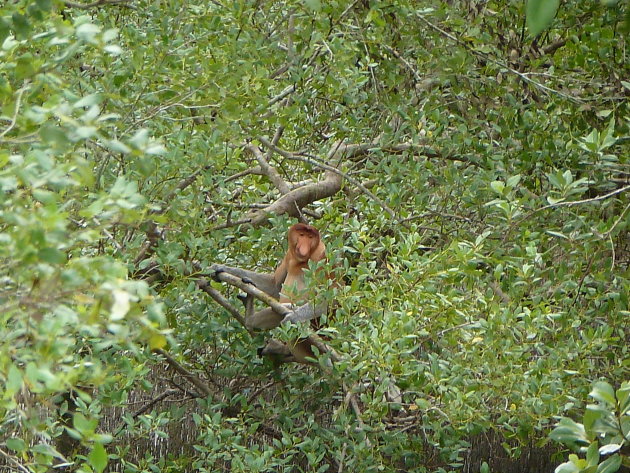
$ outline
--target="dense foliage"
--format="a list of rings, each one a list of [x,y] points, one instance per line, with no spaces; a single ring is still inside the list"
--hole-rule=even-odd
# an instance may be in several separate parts
[[[0,381],[0,463],[19,471],[43,472],[62,464],[75,471],[401,471],[497,470],[526,450],[541,453],[540,464],[561,465],[559,471],[613,472],[629,459],[630,295],[630,135],[629,2],[581,2],[415,1],[98,0],[90,4],[64,0],[14,0],[0,6]],[[345,285],[319,295],[337,300],[338,307],[323,334],[342,359],[329,369],[328,353],[312,366],[278,365],[255,354],[267,334],[252,335],[201,289],[213,262],[271,272],[283,253],[286,230],[295,220],[297,206],[325,234],[329,267]],[[318,191],[282,210],[275,204],[311,187]],[[288,341],[308,327],[277,328],[273,335]],[[324,195],[319,184],[343,178],[342,187]],[[236,292],[212,282],[237,308]],[[555,440],[583,452],[569,456]],[[482,438],[494,449],[475,454]],[[587,406],[589,393],[599,404]]]

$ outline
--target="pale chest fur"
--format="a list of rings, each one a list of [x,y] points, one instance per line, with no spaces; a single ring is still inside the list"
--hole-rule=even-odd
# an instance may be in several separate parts
[[[304,302],[305,284],[302,268],[300,268],[294,272],[289,272],[282,286],[280,297],[280,302],[286,303],[287,302],[295,304]]]

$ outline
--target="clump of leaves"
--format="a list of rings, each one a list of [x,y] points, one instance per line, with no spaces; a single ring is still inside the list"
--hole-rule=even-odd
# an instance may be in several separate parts
[[[597,403],[588,405],[583,416],[583,422],[579,423],[564,416],[550,435],[553,440],[576,449],[585,454],[585,459],[575,454],[569,455],[569,461],[562,464],[556,468],[555,473],[614,473],[623,465],[630,466],[630,458],[627,454],[627,447],[630,443],[630,382],[624,382],[616,392],[609,383],[603,381],[595,383],[590,395]]]

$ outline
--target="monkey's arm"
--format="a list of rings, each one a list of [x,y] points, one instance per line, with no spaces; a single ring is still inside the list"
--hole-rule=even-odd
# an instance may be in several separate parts
[[[281,283],[277,284],[273,273],[259,273],[252,271],[228,266],[220,264],[213,264],[210,268],[214,279],[217,280],[216,276],[222,271],[240,278],[245,282],[250,282],[256,286],[260,290],[277,299],[279,295],[281,287]]]
[[[296,308],[282,319],[281,323],[292,323],[306,321],[320,317],[328,312],[328,305],[325,301],[317,305],[311,304],[310,302]]]

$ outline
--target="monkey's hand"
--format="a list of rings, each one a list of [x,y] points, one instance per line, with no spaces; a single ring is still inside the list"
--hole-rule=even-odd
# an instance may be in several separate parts
[[[217,282],[221,282],[221,281],[218,276],[221,272],[228,272],[227,267],[221,264],[212,264],[210,268],[211,276],[213,280]]]

